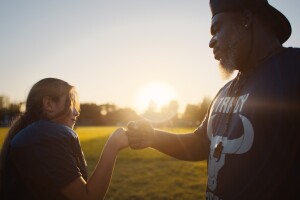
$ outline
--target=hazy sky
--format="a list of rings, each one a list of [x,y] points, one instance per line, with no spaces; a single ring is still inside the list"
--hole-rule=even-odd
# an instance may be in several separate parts
[[[168,88],[157,94],[160,98],[175,99],[179,102],[182,111],[187,103],[198,104],[204,96],[213,97],[226,81],[222,81],[218,71],[217,64],[208,45],[211,36],[209,31],[211,15],[209,9],[208,0],[96,0],[92,1],[76,0],[0,0],[0,95],[10,96],[11,102],[24,101],[29,90],[36,81],[46,77],[54,77],[62,79],[77,87],[81,102],[108,103],[114,103],[121,107],[128,107],[142,111],[149,100],[145,93],[151,94],[149,83],[156,81],[156,87]],[[283,46],[289,46],[300,47],[300,27],[299,0],[269,0],[270,4],[282,11],[289,19],[293,28],[292,36]]]

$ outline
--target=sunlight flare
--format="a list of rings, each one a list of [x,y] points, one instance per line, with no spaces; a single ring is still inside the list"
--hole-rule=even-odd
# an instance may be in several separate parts
[[[137,94],[137,102],[138,108],[140,111],[144,111],[148,109],[150,105],[151,106],[155,106],[156,111],[157,110],[161,109],[161,107],[167,104],[171,101],[175,99],[176,99],[176,95],[174,89],[167,84],[163,82],[155,81],[156,82],[151,82],[145,85],[140,88]]]

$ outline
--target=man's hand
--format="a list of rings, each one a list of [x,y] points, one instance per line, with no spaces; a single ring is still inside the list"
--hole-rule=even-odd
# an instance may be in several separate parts
[[[127,129],[129,130],[126,131],[128,136],[129,146],[133,149],[141,149],[149,147],[152,143],[154,139],[154,130],[152,126],[148,121],[144,120],[140,120],[140,121],[133,122],[129,122],[127,126]]]

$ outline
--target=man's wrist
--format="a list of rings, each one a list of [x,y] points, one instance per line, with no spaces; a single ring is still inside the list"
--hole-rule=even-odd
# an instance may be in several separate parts
[[[155,147],[157,143],[157,135],[159,134],[159,130],[153,129],[153,133],[151,142],[150,147],[156,148]]]

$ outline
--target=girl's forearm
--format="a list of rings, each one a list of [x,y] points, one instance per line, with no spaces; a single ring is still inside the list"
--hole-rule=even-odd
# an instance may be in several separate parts
[[[86,186],[88,195],[94,198],[90,198],[100,200],[104,199],[106,193],[112,176],[113,170],[118,152],[118,149],[115,148],[114,145],[110,145],[107,143],[104,147],[102,154],[95,169],[93,173],[89,179]]]

